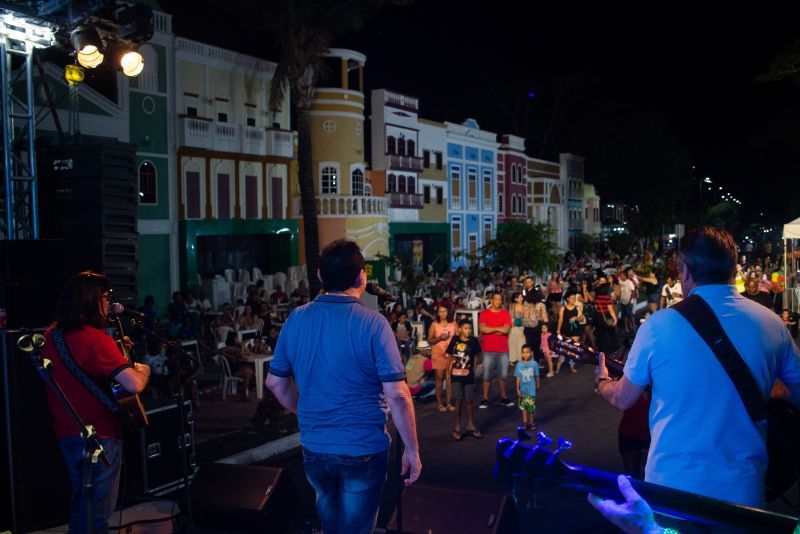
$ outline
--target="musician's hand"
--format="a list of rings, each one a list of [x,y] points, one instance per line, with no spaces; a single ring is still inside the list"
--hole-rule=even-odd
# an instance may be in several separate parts
[[[151,375],[151,370],[150,366],[145,364],[139,363],[134,363],[134,369],[148,377]]]
[[[599,352],[598,355],[598,364],[595,371],[595,378],[608,378],[609,376],[608,370],[605,363],[605,356],[603,352]]]
[[[662,528],[656,523],[652,510],[646,501],[639,496],[632,486],[628,478],[620,474],[617,479],[619,489],[625,499],[625,503],[617,504],[613,499],[604,500],[590,493],[588,495],[588,501],[594,507],[608,520],[627,534],[653,534],[663,532]]]
[[[127,336],[122,337],[122,342],[125,347],[126,351],[130,351],[134,348],[134,344],[132,340]]]
[[[418,452],[410,449],[405,449],[402,459],[402,464],[401,477],[408,474],[408,478],[404,482],[405,486],[409,486],[415,482],[419,477],[421,472],[422,466]]]

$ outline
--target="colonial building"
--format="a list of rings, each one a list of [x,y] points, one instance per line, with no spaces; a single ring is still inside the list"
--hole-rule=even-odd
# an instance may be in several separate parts
[[[579,236],[583,232],[584,226],[584,207],[583,200],[584,166],[585,158],[571,154],[563,153],[560,156],[560,170],[562,183],[566,185],[568,218],[568,245],[571,249],[575,244]]]
[[[495,236],[497,219],[496,188],[495,175],[498,144],[495,133],[481,130],[475,119],[468,119],[462,124],[446,122],[446,134],[447,144],[446,161],[450,195],[448,201],[448,220],[451,232],[452,268],[467,265],[467,255],[474,255]]]
[[[368,176],[374,178],[382,174],[376,173],[367,174],[364,146],[364,66],[367,58],[358,52],[342,49],[331,49],[327,55],[332,74],[324,86],[315,90],[310,113],[311,118],[312,166],[316,199],[320,244],[321,248],[337,239],[346,238],[358,243],[367,259],[388,254],[388,209],[389,197],[384,196],[384,183],[370,183]],[[302,236],[302,216],[299,187],[293,177],[292,190],[292,217],[299,221]]]
[[[529,157],[527,161],[527,210],[528,218],[531,222],[548,223],[553,230],[553,239],[559,249],[566,250],[569,246],[569,237],[566,192],[566,187],[561,178],[561,165],[557,162],[548,161]]]
[[[584,182],[583,189],[584,221],[583,233],[594,236],[599,236],[602,230],[601,211],[600,198],[596,193],[595,186]]]
[[[525,139],[514,135],[501,135],[498,151],[497,174],[497,211],[498,223],[511,222],[525,222],[528,218],[527,177],[527,157],[525,153]]]

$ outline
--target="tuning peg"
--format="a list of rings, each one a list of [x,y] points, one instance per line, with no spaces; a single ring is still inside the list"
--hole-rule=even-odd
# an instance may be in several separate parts
[[[531,436],[527,431],[523,425],[517,427],[517,440],[521,442],[523,441],[527,441],[531,440]]]
[[[544,432],[540,432],[538,433],[537,434],[537,445],[544,447],[548,446],[552,443],[552,439],[547,436]]]
[[[557,449],[553,451],[550,457],[546,462],[546,465],[549,467],[557,458],[562,451],[572,449],[572,443],[562,437],[558,441],[559,445]]]

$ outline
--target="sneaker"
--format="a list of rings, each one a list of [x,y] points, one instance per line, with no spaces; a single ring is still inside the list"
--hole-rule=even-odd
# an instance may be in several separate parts
[[[500,405],[506,407],[513,407],[514,405],[514,403],[507,398],[504,398],[500,400]]]
[[[480,409],[487,409],[489,405],[487,400],[485,399],[481,401],[478,407]]]

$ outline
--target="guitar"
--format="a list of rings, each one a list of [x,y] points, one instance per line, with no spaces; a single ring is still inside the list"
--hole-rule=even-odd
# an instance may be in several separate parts
[[[148,418],[140,398],[138,394],[128,392],[121,385],[116,382],[112,382],[111,389],[115,399],[120,408],[121,418],[124,427],[130,431],[143,428],[149,425]],[[124,357],[133,367],[133,362],[130,356],[126,345],[124,341],[124,333],[119,316],[114,319],[116,323],[118,336],[117,344]]]
[[[530,480],[542,480],[559,486],[584,492],[590,491],[599,496],[620,502],[625,500],[619,491],[616,474],[562,461],[559,456],[562,452],[571,448],[572,444],[563,438],[558,439],[558,447],[554,450],[548,448],[553,441],[541,432],[537,436],[537,444],[533,446],[521,443],[530,439],[529,435],[520,427],[517,440],[503,438],[498,441],[496,448],[497,459],[493,475],[499,483],[509,485],[515,477],[521,476]],[[631,478],[631,484],[640,496],[647,501],[655,512],[680,518],[696,524],[745,532],[792,533],[798,524],[798,518],[741,505],[638,480]]]
[[[551,335],[548,340],[548,347],[556,354],[567,358],[574,361],[598,365],[599,361],[598,356],[600,354],[593,349],[579,342],[573,341],[571,338],[560,335]],[[621,378],[623,374],[624,364],[622,361],[612,358],[606,355],[605,362],[610,378],[617,379]]]

